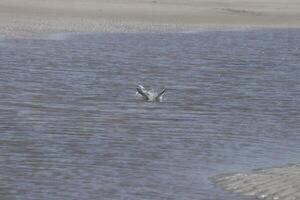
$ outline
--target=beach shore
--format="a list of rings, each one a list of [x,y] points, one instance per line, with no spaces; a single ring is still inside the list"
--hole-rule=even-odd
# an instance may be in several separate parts
[[[300,199],[300,165],[293,165],[289,166],[279,167],[274,168],[257,170],[252,172],[246,173],[241,173],[230,175],[226,175],[221,177],[215,178],[218,185],[227,190],[235,192],[249,196],[254,196],[259,199],[288,200],[295,200]]]
[[[168,31],[185,30],[201,28],[254,27],[300,27],[300,2],[297,0],[289,0],[285,1],[277,0],[232,0],[224,1],[218,0],[214,1],[202,0],[84,0],[54,0],[50,1],[32,0],[0,0],[0,35],[9,36],[20,36],[22,37],[64,32],[129,32],[152,31]]]

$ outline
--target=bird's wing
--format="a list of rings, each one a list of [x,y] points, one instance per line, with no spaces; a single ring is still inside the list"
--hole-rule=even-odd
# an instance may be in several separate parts
[[[149,100],[149,96],[144,92],[146,91],[144,91],[139,87],[136,88],[138,93],[143,96],[146,100]]]
[[[158,99],[159,100],[165,92],[166,90],[166,88],[162,90],[156,97],[156,99]]]
[[[139,88],[143,90],[144,90],[146,89],[142,86],[144,85],[138,85]]]

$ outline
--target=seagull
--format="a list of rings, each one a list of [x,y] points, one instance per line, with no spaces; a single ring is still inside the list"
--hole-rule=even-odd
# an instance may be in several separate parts
[[[165,87],[161,92],[157,93],[156,93],[152,90],[146,90],[142,85],[138,85],[137,90],[137,94],[140,94],[143,98],[144,100],[152,102],[157,101],[157,102],[161,102],[162,100],[163,94],[165,93],[166,89]]]

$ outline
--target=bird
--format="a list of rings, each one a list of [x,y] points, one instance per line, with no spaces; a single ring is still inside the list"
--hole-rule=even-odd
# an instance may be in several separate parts
[[[140,94],[143,98],[144,100],[152,102],[161,102],[164,94],[166,90],[166,88],[164,88],[161,92],[157,93],[156,93],[152,90],[146,90],[142,85],[138,85],[136,89],[137,91],[136,95],[137,94]]]

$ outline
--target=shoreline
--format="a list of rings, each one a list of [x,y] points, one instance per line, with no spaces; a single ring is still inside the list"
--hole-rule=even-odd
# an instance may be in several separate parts
[[[170,32],[185,31],[201,29],[220,29],[252,27],[253,28],[300,28],[300,4],[295,0],[289,0],[283,3],[279,0],[264,0],[260,1],[256,0],[241,2],[237,0],[231,0],[224,2],[218,0],[213,2],[202,0],[145,0],[141,1],[133,0],[116,0],[112,1],[104,0],[88,0],[84,1],[76,0],[54,0],[50,2],[46,2],[34,0],[2,0],[0,3],[0,35],[8,37],[30,37],[40,36],[58,33],[70,33],[74,32],[87,33],[107,32],[118,33],[151,32]]]
[[[276,167],[256,170],[250,172],[242,173],[228,174],[217,176],[213,178],[216,185],[228,191],[241,194],[247,196],[253,196],[259,199],[278,199],[282,200],[295,199],[295,200],[300,198],[300,164],[293,164],[280,167]]]
[[[8,34],[4,32],[0,29],[0,39],[33,39],[54,38],[59,37],[57,38],[68,36],[84,35],[105,34],[109,33],[112,34],[145,34],[143,33],[158,34],[177,33],[190,34],[202,32],[216,32],[221,31],[219,32],[234,31],[244,31],[267,30],[273,30],[296,29],[300,29],[300,27],[293,27],[287,26],[289,27],[268,26],[270,27],[262,26],[212,26],[214,27],[206,26],[200,27],[183,27],[175,29],[176,28],[153,29],[144,29],[114,30],[84,31],[51,31],[47,32],[43,31],[39,32],[36,31],[32,32],[16,32]]]

